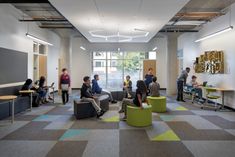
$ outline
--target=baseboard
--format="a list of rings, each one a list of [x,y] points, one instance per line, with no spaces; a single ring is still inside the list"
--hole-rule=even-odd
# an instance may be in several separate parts
[[[81,90],[81,88],[72,88],[72,90]]]

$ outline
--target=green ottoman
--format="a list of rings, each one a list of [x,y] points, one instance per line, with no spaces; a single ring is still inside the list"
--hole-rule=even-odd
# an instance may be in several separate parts
[[[152,112],[166,112],[166,97],[162,96],[158,97],[154,97],[148,96],[150,97],[147,97],[148,102],[152,107]]]
[[[127,106],[127,124],[131,126],[139,127],[143,127],[152,125],[152,106],[150,105],[143,109],[140,109],[140,107]]]

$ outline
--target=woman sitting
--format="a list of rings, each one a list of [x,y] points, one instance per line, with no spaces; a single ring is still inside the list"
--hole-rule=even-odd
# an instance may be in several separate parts
[[[48,86],[45,86],[46,78],[43,76],[41,76],[39,82],[39,88],[37,89],[37,93],[38,92],[41,99],[42,103],[48,103],[48,101],[49,103],[48,98],[51,99],[49,95],[49,90]]]
[[[124,98],[122,102],[122,107],[120,111],[118,112],[120,113],[124,112],[125,114],[125,115],[122,119],[122,120],[126,120],[127,116],[126,109],[127,111],[127,105],[132,106],[136,106],[141,108],[142,110],[143,108],[142,102],[143,104],[143,102],[147,102],[147,88],[144,81],[142,80],[138,80],[137,83],[136,95],[135,95],[134,99],[128,99]]]

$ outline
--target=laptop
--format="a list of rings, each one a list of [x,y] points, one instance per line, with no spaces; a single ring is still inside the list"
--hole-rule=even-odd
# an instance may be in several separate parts
[[[207,83],[207,81],[204,81],[203,83],[203,87],[206,87]]]

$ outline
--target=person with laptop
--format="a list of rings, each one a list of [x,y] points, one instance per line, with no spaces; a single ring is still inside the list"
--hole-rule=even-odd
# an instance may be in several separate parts
[[[206,82],[203,82],[203,84],[199,84],[197,81],[197,77],[194,75],[193,75],[191,80],[190,83],[191,87],[192,85],[194,92],[195,90],[196,96],[197,94],[200,102],[204,102],[202,98],[202,90],[201,86],[203,85],[204,87],[206,84]]]

